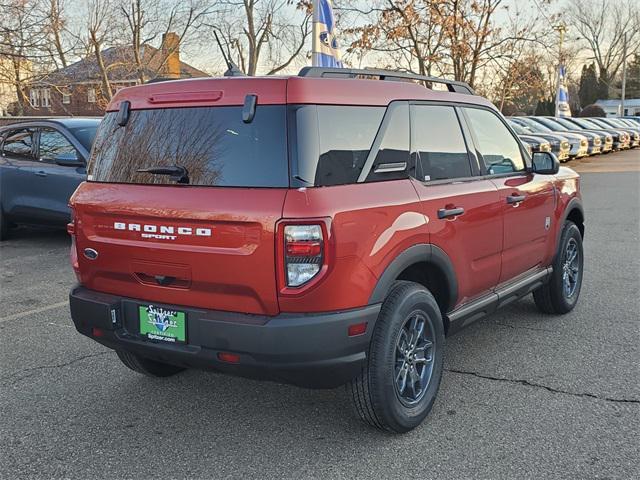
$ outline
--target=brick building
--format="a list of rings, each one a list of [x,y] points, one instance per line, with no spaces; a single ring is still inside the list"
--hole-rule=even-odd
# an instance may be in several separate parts
[[[36,116],[48,115],[101,116],[108,102],[107,96],[103,92],[103,85],[100,69],[95,56],[91,55],[84,59],[40,78],[32,83],[28,89],[29,102],[25,107],[25,115]],[[162,45],[160,49],[145,44],[141,49],[144,82],[159,77],[174,79],[204,77],[209,75],[180,60],[179,39],[177,34],[170,32],[163,36]],[[134,58],[134,49],[130,46],[116,46],[102,51],[102,58],[107,71],[112,94],[122,88],[142,83]]]

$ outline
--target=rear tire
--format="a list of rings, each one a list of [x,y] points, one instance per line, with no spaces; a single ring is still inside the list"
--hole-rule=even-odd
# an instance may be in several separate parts
[[[186,369],[176,366],[159,362],[145,358],[133,353],[121,350],[116,350],[117,355],[124,365],[136,372],[151,377],[168,377],[179,373]]]
[[[424,287],[415,283],[402,281],[395,284],[382,305],[370,344],[368,359],[360,374],[347,385],[355,411],[362,420],[377,428],[395,433],[407,432],[421,424],[431,410],[439,388],[443,369],[444,329],[440,310],[432,294]]]
[[[5,215],[2,210],[1,205],[0,207],[0,241],[6,240],[8,236],[8,232],[9,228],[7,220]]]
[[[553,272],[547,284],[533,292],[534,301],[540,311],[550,314],[565,314],[571,311],[577,303],[583,278],[583,267],[584,261],[582,236],[576,224],[567,220],[564,225],[556,255],[553,264]]]

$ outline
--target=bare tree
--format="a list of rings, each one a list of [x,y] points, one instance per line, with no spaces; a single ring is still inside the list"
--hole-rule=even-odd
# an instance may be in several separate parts
[[[107,102],[112,98],[112,94],[108,70],[103,58],[102,51],[106,43],[110,40],[110,36],[114,21],[112,0],[91,0],[87,1],[88,9],[87,21],[88,45],[95,56],[101,81],[101,90],[104,98]]]
[[[571,26],[576,29],[587,44],[598,66],[600,78],[605,84],[610,85],[620,70],[623,62],[623,38],[626,33],[627,40],[627,51],[629,57],[640,50],[640,13],[637,0],[571,0],[570,17]]]
[[[125,20],[130,35],[132,52],[138,79],[141,83],[147,80],[145,74],[149,69],[151,63],[158,66],[158,71],[164,65],[172,51],[155,50],[145,58],[144,51],[144,46],[153,42],[161,35],[176,30],[178,37],[177,45],[183,45],[190,34],[201,27],[208,15],[214,11],[209,2],[198,0],[181,1],[168,3],[160,0],[131,0],[128,4],[126,0],[120,5],[119,10]],[[155,56],[162,56],[153,61]],[[156,75],[160,72],[156,71]]]
[[[309,1],[299,1],[295,6],[291,0],[225,0],[219,3],[219,7],[210,26],[214,28],[224,39],[228,49],[243,71],[255,76],[267,57],[266,74],[274,74],[286,68],[300,55],[311,32],[311,7]]]

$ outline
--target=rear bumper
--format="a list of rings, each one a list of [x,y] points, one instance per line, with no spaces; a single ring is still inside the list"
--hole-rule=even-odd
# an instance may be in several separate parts
[[[148,305],[148,302],[101,293],[77,286],[70,293],[70,306],[72,319],[79,332],[110,348],[129,351],[158,361],[191,368],[211,369],[240,376],[278,381],[313,388],[332,388],[347,382],[359,373],[367,357],[370,339],[380,308],[380,303],[353,310],[315,314],[283,314],[273,317],[214,311],[154,303],[155,306],[184,311],[187,318],[187,344],[160,343],[147,340],[139,334],[137,310],[139,305]],[[366,333],[349,338],[348,326],[367,321]],[[239,363],[229,363],[219,360],[218,353],[231,353],[239,355]],[[99,329],[99,335],[94,335],[94,328]]]

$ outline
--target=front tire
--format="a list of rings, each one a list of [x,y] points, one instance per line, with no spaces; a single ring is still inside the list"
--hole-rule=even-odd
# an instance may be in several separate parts
[[[433,295],[421,285],[403,281],[395,284],[383,304],[372,336],[367,363],[360,374],[347,385],[355,411],[362,420],[377,428],[396,433],[404,433],[418,426],[430,412],[438,392],[443,370],[444,330],[441,313]]]
[[[583,252],[582,236],[576,224],[570,221],[565,221],[558,248],[553,264],[553,272],[547,284],[533,292],[534,301],[540,311],[550,314],[565,314],[571,311],[577,303],[580,293],[583,276],[584,257]]]
[[[184,370],[184,368],[159,362],[146,358],[140,356],[133,353],[121,350],[116,350],[117,355],[124,365],[135,372],[151,377],[168,377],[177,374]]]

